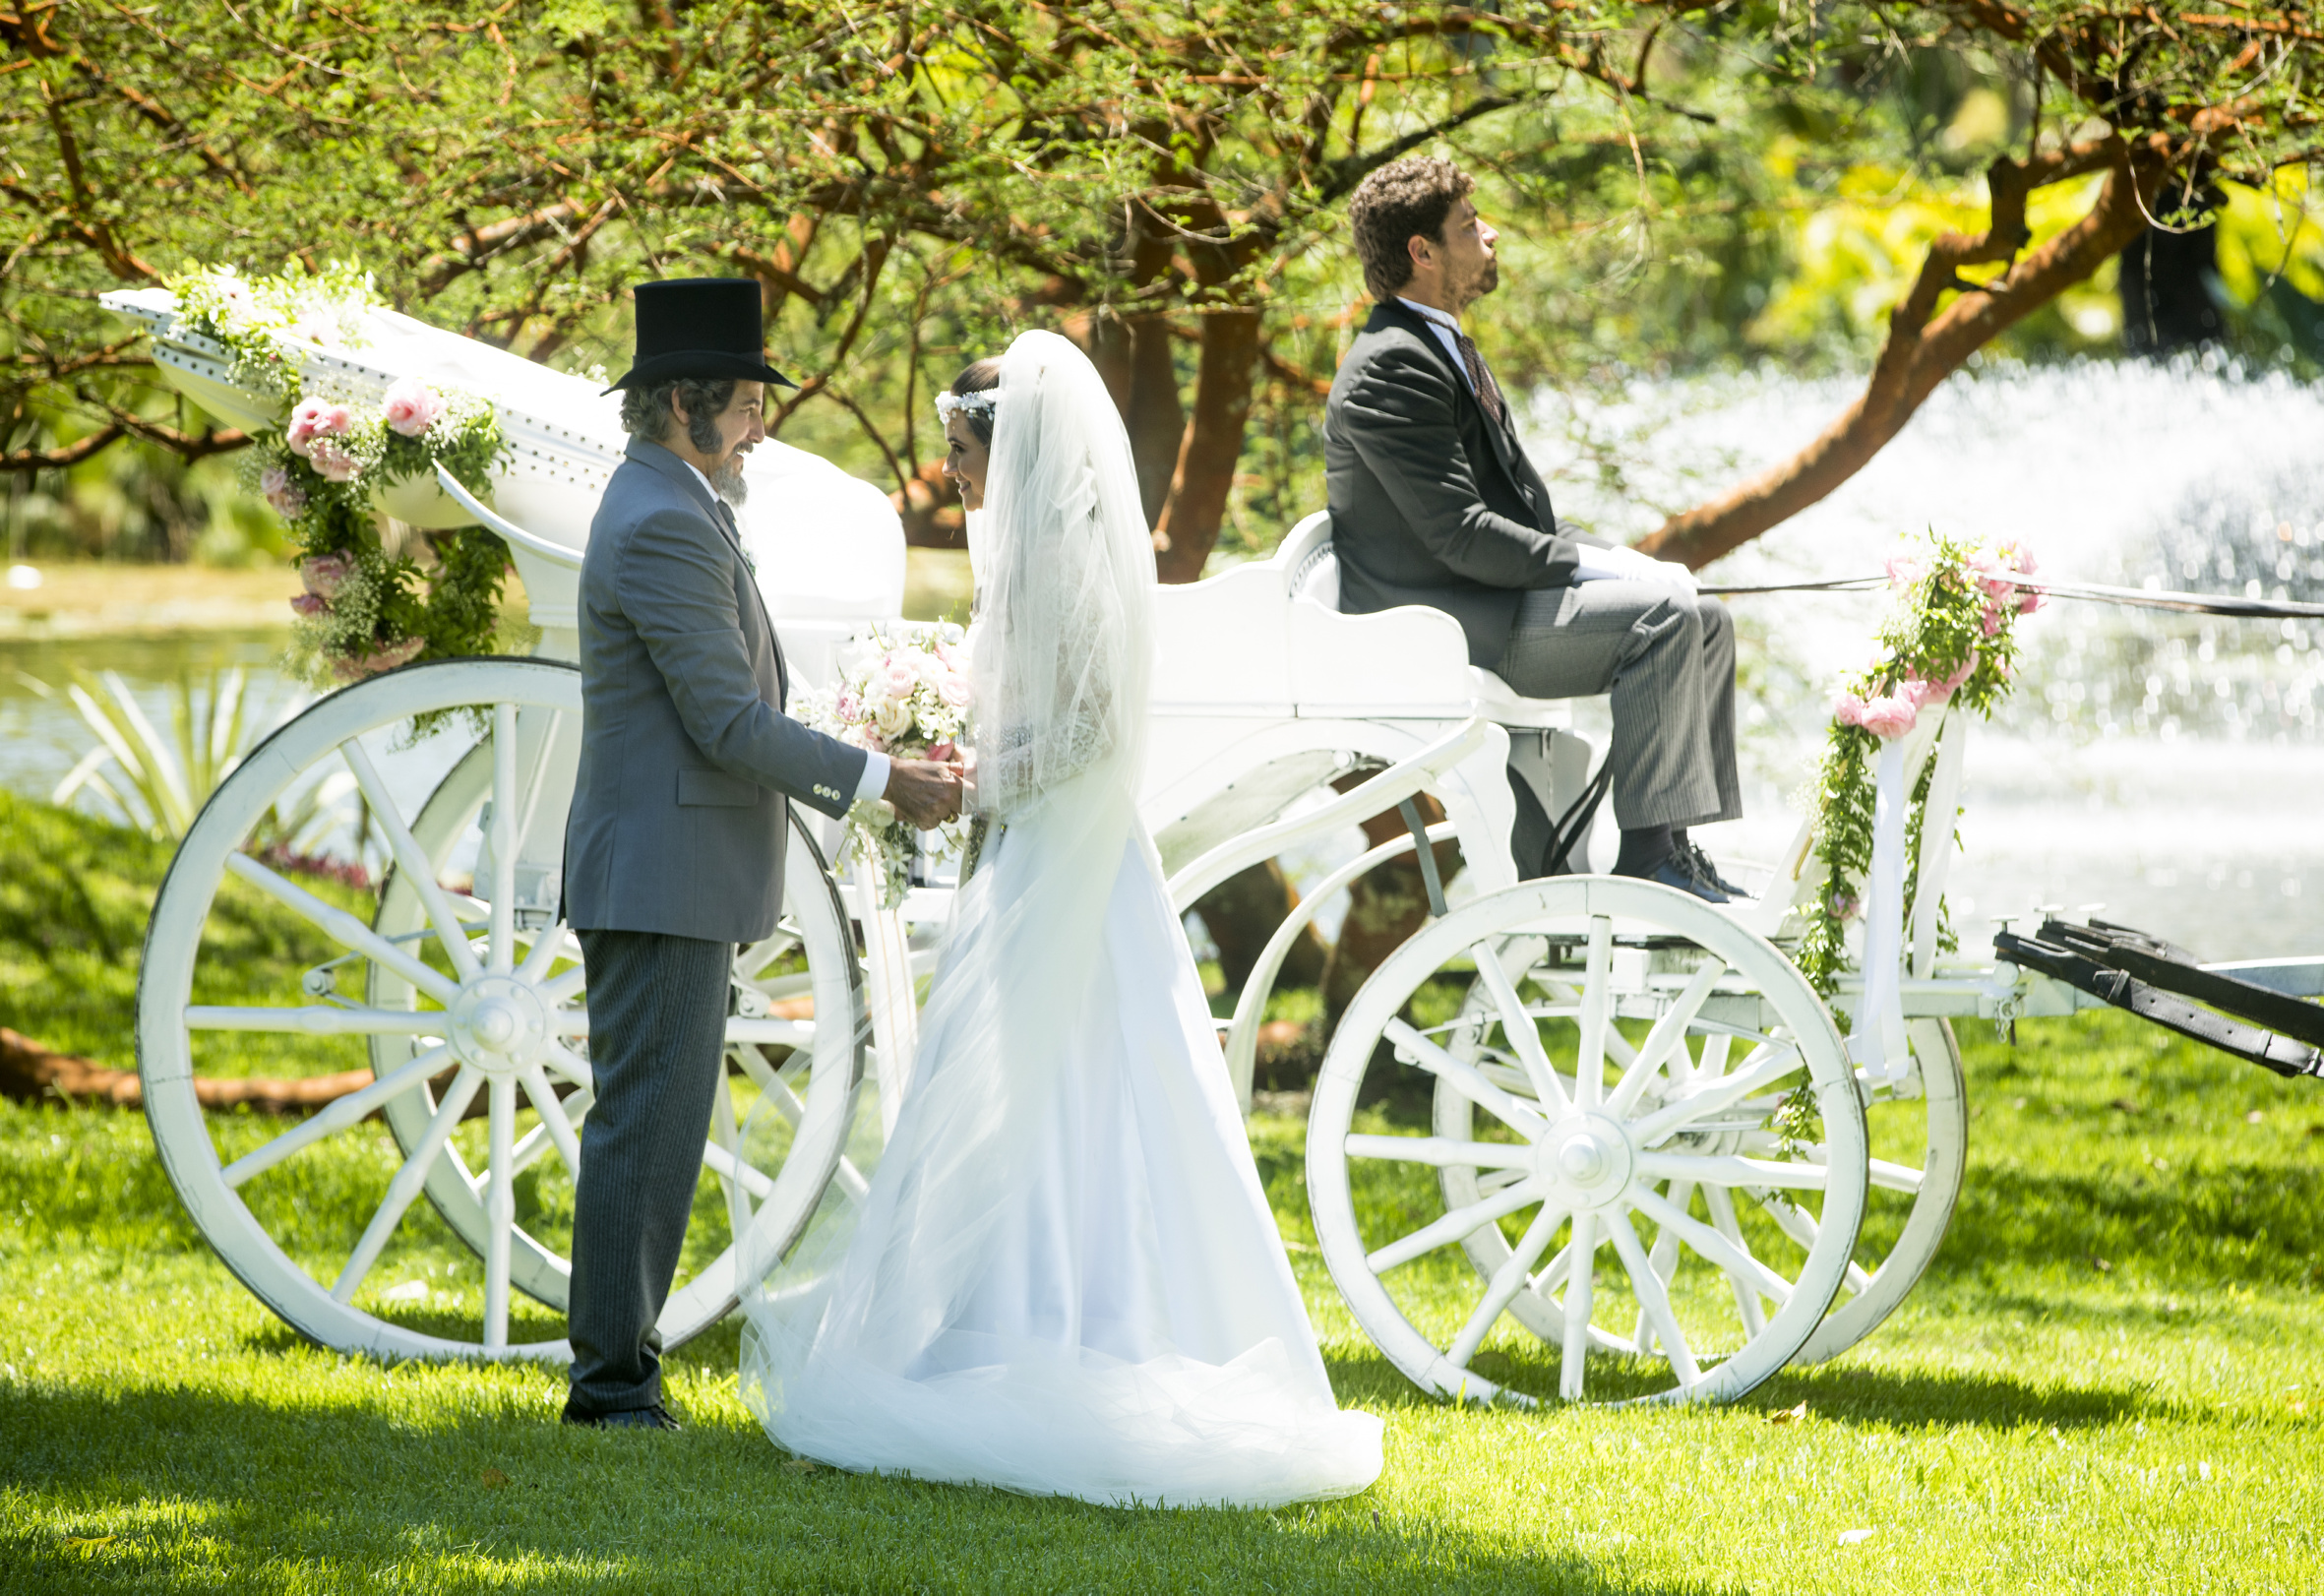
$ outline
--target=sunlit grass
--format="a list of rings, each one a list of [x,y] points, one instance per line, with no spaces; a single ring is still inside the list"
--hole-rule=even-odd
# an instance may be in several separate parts
[[[1308,1509],[1150,1513],[804,1469],[772,1447],[734,1397],[735,1327],[723,1324],[671,1358],[671,1397],[690,1422],[681,1436],[600,1435],[558,1428],[561,1381],[543,1368],[374,1364],[309,1346],[243,1291],[210,1253],[161,1174],[141,1117],[110,1111],[0,1106],[0,1591],[1428,1590],[1621,1592],[2304,1591],[2324,1565],[2324,1093],[2181,1044],[2124,1017],[2021,1023],[2014,1051],[1981,1025],[1964,1029],[1973,1112],[1970,1176],[1953,1231],[1918,1292],[1870,1343],[1831,1367],[1787,1373],[1736,1407],[1479,1412],[1423,1399],[1366,1341],[1328,1281],[1307,1213],[1302,1124],[1268,1116],[1254,1126],[1254,1151],[1342,1398],[1387,1420],[1387,1474],[1364,1497]],[[108,962],[86,931],[54,937],[48,959],[0,927],[0,1023],[123,1063],[136,944]],[[279,1235],[321,1271],[360,1226],[394,1157],[376,1124],[252,1184]],[[391,1310],[425,1328],[473,1330],[482,1282],[474,1258],[422,1203],[366,1293],[425,1283]],[[1555,1353],[1505,1329],[1481,1356],[1486,1374],[1553,1389]],[[1449,1254],[1413,1265],[1446,1315],[1468,1282]],[[280,1122],[238,1114],[212,1121],[221,1148],[276,1134]],[[528,1213],[553,1233],[563,1197],[545,1165]],[[562,1333],[557,1316],[520,1304],[518,1339]],[[697,1209],[702,1238],[723,1229],[714,1203]]]

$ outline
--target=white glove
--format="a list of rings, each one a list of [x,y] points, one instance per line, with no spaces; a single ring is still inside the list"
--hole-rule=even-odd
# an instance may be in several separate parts
[[[1669,587],[1690,598],[1696,595],[1697,585],[1693,573],[1681,563],[1654,559],[1631,547],[1620,546],[1605,548],[1584,544],[1578,546],[1578,562],[1574,581],[1619,580],[1649,582]]]

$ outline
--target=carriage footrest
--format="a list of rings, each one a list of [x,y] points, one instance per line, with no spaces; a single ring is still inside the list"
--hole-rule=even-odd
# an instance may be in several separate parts
[[[2324,1076],[2324,1049],[2187,1002],[2175,994],[2093,955],[2098,950],[2048,940],[2048,932],[2068,929],[2047,922],[2043,939],[2002,932],[1993,941],[1997,955],[2051,976],[2150,1021],[2287,1076]]]

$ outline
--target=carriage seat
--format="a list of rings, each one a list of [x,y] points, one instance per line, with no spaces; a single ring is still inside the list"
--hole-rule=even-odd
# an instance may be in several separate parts
[[[1328,512],[1318,512],[1301,521],[1275,558],[1285,567],[1287,595],[1294,599],[1305,599],[1337,613],[1340,593],[1339,567],[1330,536]],[[1473,665],[1467,669],[1475,712],[1507,729],[1567,730],[1572,725],[1571,700],[1527,699],[1518,695],[1497,673]]]

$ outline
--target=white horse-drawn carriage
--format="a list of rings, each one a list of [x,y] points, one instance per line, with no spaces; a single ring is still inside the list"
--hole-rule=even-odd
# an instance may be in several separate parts
[[[1523,701],[1467,664],[1458,626],[1434,610],[1338,615],[1327,522],[1311,516],[1273,557],[1160,595],[1161,669],[1143,805],[1182,908],[1236,872],[1402,805],[1410,831],[1332,872],[1267,947],[1225,1033],[1245,1101],[1267,993],[1300,927],[1357,876],[1431,839],[1457,838],[1463,867],[1446,888],[1422,849],[1435,913],[1371,978],[1335,1028],[1312,1101],[1305,1179],[1324,1263],[1365,1331],[1417,1383],[1454,1398],[1735,1397],[1797,1358],[1828,1358],[1869,1332],[1906,1294],[1942,1237],[1962,1177],[1967,1113],[1949,1017],[2059,1012],[2075,995],[2018,971],[1940,966],[1934,913],[1949,849],[1936,827],[1917,862],[1903,859],[1903,808],[1940,718],[1886,753],[1862,980],[1842,983],[1852,1039],[1781,950],[1791,904],[1819,879],[1803,833],[1758,902],[1724,909],[1650,884],[1582,874],[1519,883],[1509,857],[1511,748],[1554,816],[1582,791],[1590,763],[1561,704]],[[453,483],[406,482],[387,508],[417,525],[488,524],[506,537],[542,636],[536,653],[411,665],[335,692],[280,728],[218,788],[186,837],[156,902],[140,981],[139,1059],[154,1136],[175,1189],[225,1263],[293,1327],[332,1347],[388,1356],[564,1357],[563,1341],[513,1337],[567,1298],[553,1186],[578,1166],[589,1097],[585,969],[559,913],[559,863],[581,718],[574,612],[584,530],[623,440],[594,386],[381,312],[359,349],[301,348],[306,390],[373,399],[398,376],[418,375],[493,398],[513,452],[486,506]],[[948,893],[925,886],[892,912],[827,868],[832,833],[796,817],[781,929],[737,956],[728,1065],[706,1147],[694,1252],[660,1322],[672,1345],[718,1321],[738,1301],[737,1258],[783,1255],[832,1187],[855,1196],[905,1082],[916,990]],[[818,681],[847,635],[901,608],[902,539],[884,498],[821,461],[771,443],[754,459],[747,530],[797,680]],[[393,862],[367,922],[252,847],[263,820],[289,796],[351,776]],[[288,1040],[320,1070],[366,1064],[375,1080],[294,1126],[204,1115],[193,1082]],[[318,1150],[378,1116],[395,1141],[361,1234],[318,1235],[299,1198]],[[218,1003],[230,949],[248,942],[255,891],[341,951],[264,1002]],[[270,406],[235,387],[222,349],[175,326],[165,293],[107,301],[150,325],[163,373],[221,418],[266,426]],[[436,1219],[482,1262],[480,1296],[419,1269],[448,1250]],[[1930,808],[1950,813],[1963,739],[1945,737]],[[1915,923],[1900,917],[1906,872],[1920,875]],[[1426,792],[1442,806],[1432,829],[1408,801]]]

